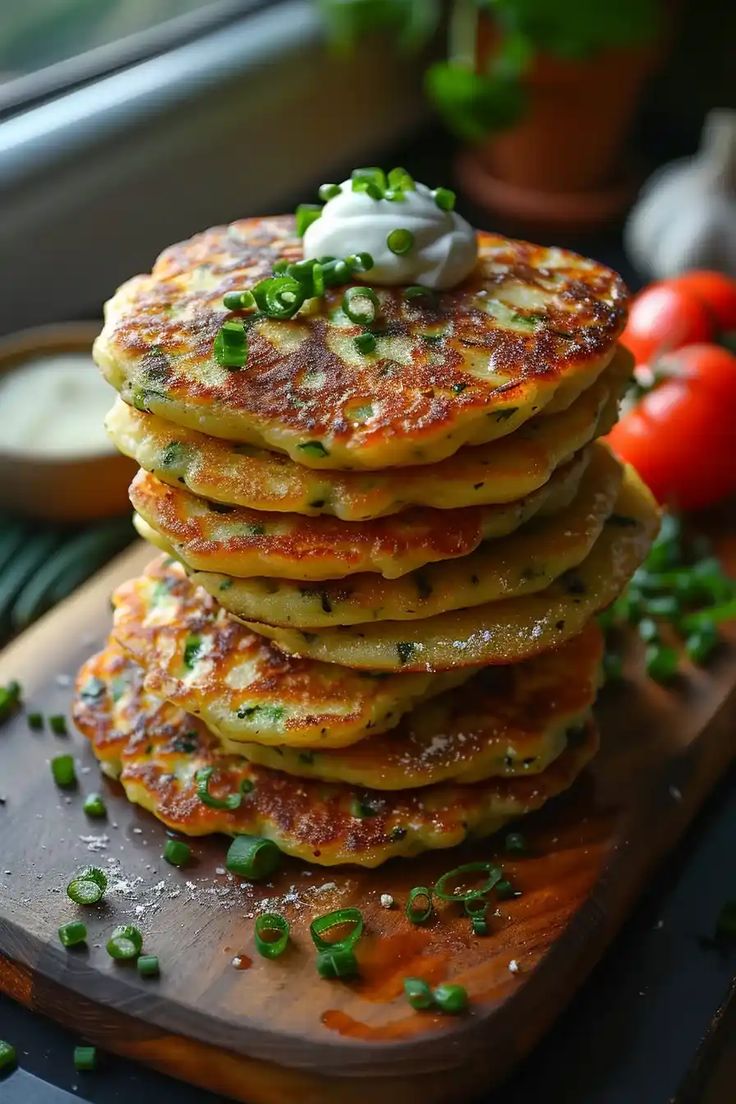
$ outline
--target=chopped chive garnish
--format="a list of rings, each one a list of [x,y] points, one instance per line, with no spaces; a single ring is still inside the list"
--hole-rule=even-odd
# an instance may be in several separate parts
[[[504,841],[504,847],[507,853],[514,854],[526,854],[528,851],[528,845],[525,836],[519,832],[512,832],[506,834]]]
[[[495,892],[498,898],[502,900],[506,899],[510,899],[520,895],[520,892],[515,889],[513,885],[508,879],[504,878],[495,885]]]
[[[359,909],[352,907],[344,907],[319,917],[314,918],[310,926],[310,934],[314,944],[318,951],[333,951],[340,948],[352,949],[362,936],[364,928],[364,920],[363,915]],[[351,928],[342,938],[334,941],[323,938],[324,934],[335,928],[350,924]]]
[[[85,799],[83,805],[83,810],[85,814],[91,817],[98,818],[104,817],[107,812],[106,805],[102,796],[98,793],[91,793]]]
[[[488,862],[478,861],[462,865],[447,872],[440,877],[434,887],[434,894],[442,900],[464,902],[473,897],[482,896],[489,892],[502,878],[502,871],[500,867]],[[465,890],[461,888],[462,882],[467,879],[467,875],[485,875],[485,879],[480,886]]]
[[[253,286],[252,293],[258,306],[267,317],[279,320],[289,319],[295,315],[307,298],[307,294],[303,284],[292,276],[286,275],[270,277]]]
[[[93,905],[99,902],[103,896],[104,891],[97,882],[86,878],[77,877],[70,882],[67,887],[67,895],[74,903],[85,906]]]
[[[323,281],[326,287],[338,286],[347,283],[352,277],[352,270],[346,262],[346,260],[336,258],[321,264]]]
[[[27,714],[27,721],[29,728],[35,731],[41,731],[44,727],[44,719],[42,714],[38,712],[35,712]]]
[[[464,903],[465,912],[470,917],[472,930],[475,935],[487,935],[489,930],[487,918],[488,902],[485,898],[478,896],[467,898]]]
[[[255,925],[255,944],[258,951],[263,957],[272,958],[280,956],[285,950],[289,940],[289,924],[283,916],[277,913],[264,913],[257,917]]]
[[[298,445],[299,450],[308,455],[318,458],[322,458],[329,455],[329,450],[320,441],[315,440],[304,442]]]
[[[389,233],[386,240],[386,244],[389,250],[396,255],[405,255],[411,250],[414,244],[414,236],[412,232],[404,228],[397,228]]]
[[[230,319],[222,324],[214,343],[213,350],[217,362],[223,367],[231,369],[243,368],[247,358],[248,348],[247,337],[242,319]]]
[[[321,216],[323,208],[319,205],[309,204],[300,204],[297,208],[295,213],[296,225],[296,231],[299,237],[303,237],[309,226]]]
[[[72,756],[68,754],[64,754],[52,758],[50,764],[53,777],[57,785],[61,787],[71,787],[77,783],[74,760]]]
[[[419,285],[410,285],[404,289],[403,294],[405,299],[410,300],[424,300],[428,305],[436,301],[436,295],[432,289]]]
[[[108,878],[104,871],[99,868],[90,866],[83,869],[76,877],[80,879],[92,880],[100,887],[103,892],[107,889],[108,883]]]
[[[410,889],[405,908],[405,913],[410,922],[416,924],[422,924],[428,921],[433,914],[432,891],[428,886],[417,886]]]
[[[139,930],[132,925],[120,925],[114,929],[106,945],[107,953],[114,959],[121,961],[127,961],[137,958],[141,951],[143,943],[143,938]]]
[[[265,838],[243,835],[239,835],[234,838],[228,850],[225,865],[227,870],[250,880],[261,880],[271,875],[279,867],[281,860],[281,853],[274,842]]]
[[[653,643],[649,645],[646,650],[645,660],[647,673],[654,680],[660,682],[670,681],[678,674],[678,655],[674,648]]]
[[[354,337],[354,346],[363,354],[367,354],[375,351],[377,342],[375,336],[371,333],[367,332]]]
[[[160,966],[158,956],[152,955],[140,955],[137,960],[137,968],[139,976],[143,978],[147,978],[158,977],[160,973]]]
[[[434,998],[430,987],[427,982],[420,978],[412,977],[408,977],[404,979],[403,986],[404,992],[410,1005],[417,1010],[425,1010],[430,1008],[434,1003]]]
[[[455,192],[447,188],[441,187],[433,190],[432,195],[437,206],[442,210],[448,212],[454,210],[456,200],[456,196]]]
[[[3,721],[10,716],[19,705],[21,698],[21,686],[16,680],[12,680],[7,686],[0,687],[0,721]]]
[[[16,1065],[17,1056],[15,1047],[11,1044],[4,1040],[0,1040],[0,1071],[4,1070],[8,1070]]]
[[[164,860],[174,866],[181,867],[187,865],[191,858],[191,850],[189,846],[182,841],[169,838],[166,842],[163,853]]]
[[[362,325],[369,325],[373,323],[377,316],[379,301],[378,297],[372,288],[365,286],[354,286],[347,289],[343,296],[342,303],[342,310],[352,322]]]
[[[364,252],[348,255],[344,260],[351,273],[360,273],[365,272],[374,267],[374,260],[371,254]],[[330,258],[330,260],[335,260],[335,258]]]
[[[390,188],[394,190],[409,191],[415,190],[415,181],[409,172],[402,167],[396,167],[389,171],[387,181]]]
[[[471,916],[471,926],[473,934],[481,936],[487,935],[489,931],[489,926],[486,916]]]
[[[198,797],[203,804],[216,809],[226,809],[232,811],[238,809],[242,801],[242,792],[230,793],[223,798],[218,798],[211,794],[209,789],[211,777],[215,772],[215,767],[207,767],[196,770],[195,777]]]
[[[183,659],[184,665],[190,671],[193,667],[202,647],[202,640],[199,635],[189,634],[186,639],[185,643]]]
[[[349,979],[358,975],[358,966],[356,958],[352,950],[344,947],[338,947],[333,949],[320,952],[317,956],[317,971],[322,978],[329,979]]]
[[[319,198],[324,202],[328,202],[328,201],[341,193],[341,187],[338,185],[333,183],[321,184],[318,190]]]
[[[467,992],[463,986],[452,984],[442,984],[434,989],[433,994],[434,1001],[437,1007],[443,1012],[451,1014],[461,1013],[467,1009],[468,1003]]]
[[[49,716],[48,721],[50,729],[55,735],[64,736],[68,735],[68,730],[66,716],[59,714],[61,715],[53,715]]]
[[[79,945],[87,941],[87,929],[85,924],[79,921],[74,921],[61,926],[58,930],[59,939],[64,947],[71,947]]]
[[[225,294],[223,300],[224,306],[230,310],[244,310],[254,308],[256,304],[253,294],[248,290],[230,292]]]
[[[74,1048],[74,1066],[77,1071],[91,1071],[95,1069],[97,1065],[97,1052],[95,1047],[87,1046],[78,1046]]]

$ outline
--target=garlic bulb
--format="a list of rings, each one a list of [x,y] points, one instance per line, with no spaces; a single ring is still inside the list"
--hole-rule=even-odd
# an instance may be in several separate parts
[[[660,279],[694,268],[715,269],[736,277],[736,110],[719,109],[710,112],[704,125],[699,152],[693,157],[673,162],[654,173],[646,183],[628,219],[624,234],[625,245],[633,262],[643,275]]]

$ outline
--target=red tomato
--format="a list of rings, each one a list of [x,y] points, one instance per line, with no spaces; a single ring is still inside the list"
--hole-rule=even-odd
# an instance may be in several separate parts
[[[708,309],[688,291],[663,283],[657,283],[648,287],[635,297],[631,306],[628,322],[620,340],[632,353],[637,364],[650,363],[661,355],[691,343],[709,341],[713,335],[713,327]]]
[[[680,275],[665,282],[696,297],[708,310],[721,331],[736,331],[736,280],[722,273],[706,270],[694,270]]]
[[[736,449],[733,442],[736,425],[736,357],[720,346],[697,345],[680,350],[667,360],[668,366],[676,366],[683,374],[662,383],[646,395],[614,428],[608,438],[615,451],[634,466],[660,502],[687,509],[707,506],[736,491]]]

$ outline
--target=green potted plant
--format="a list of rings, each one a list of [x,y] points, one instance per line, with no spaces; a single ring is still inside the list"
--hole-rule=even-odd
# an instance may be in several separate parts
[[[623,143],[643,84],[657,57],[665,0],[453,0],[449,5],[447,59],[431,65],[425,76],[426,91],[446,123],[467,145],[457,164],[462,185],[474,199],[504,213],[551,222],[588,223],[607,216],[623,204],[629,189],[621,164]],[[334,40],[346,48],[368,33],[387,31],[402,49],[416,47],[428,39],[438,26],[442,7],[436,0],[319,0]]]

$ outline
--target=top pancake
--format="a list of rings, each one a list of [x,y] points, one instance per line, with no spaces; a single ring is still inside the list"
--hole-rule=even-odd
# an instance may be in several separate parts
[[[371,469],[432,463],[453,454],[464,444],[480,444],[510,433],[534,414],[565,409],[606,367],[625,321],[627,293],[621,279],[609,269],[573,253],[479,233],[479,259],[472,275],[457,288],[437,293],[432,306],[423,299],[407,300],[401,287],[379,288],[380,312],[376,352],[366,355],[355,349],[353,338],[362,331],[339,309],[345,287],[329,289],[324,300],[310,300],[292,321],[257,320],[250,328],[248,359],[242,370],[223,369],[213,358],[213,343],[221,323],[232,316],[221,303],[226,291],[246,288],[269,275],[277,260],[300,260],[303,251],[290,216],[245,220],[209,230],[163,252],[151,272],[126,282],[107,305],[105,326],[95,345],[95,359],[127,403],[174,423],[219,437],[282,451],[306,467]]]

